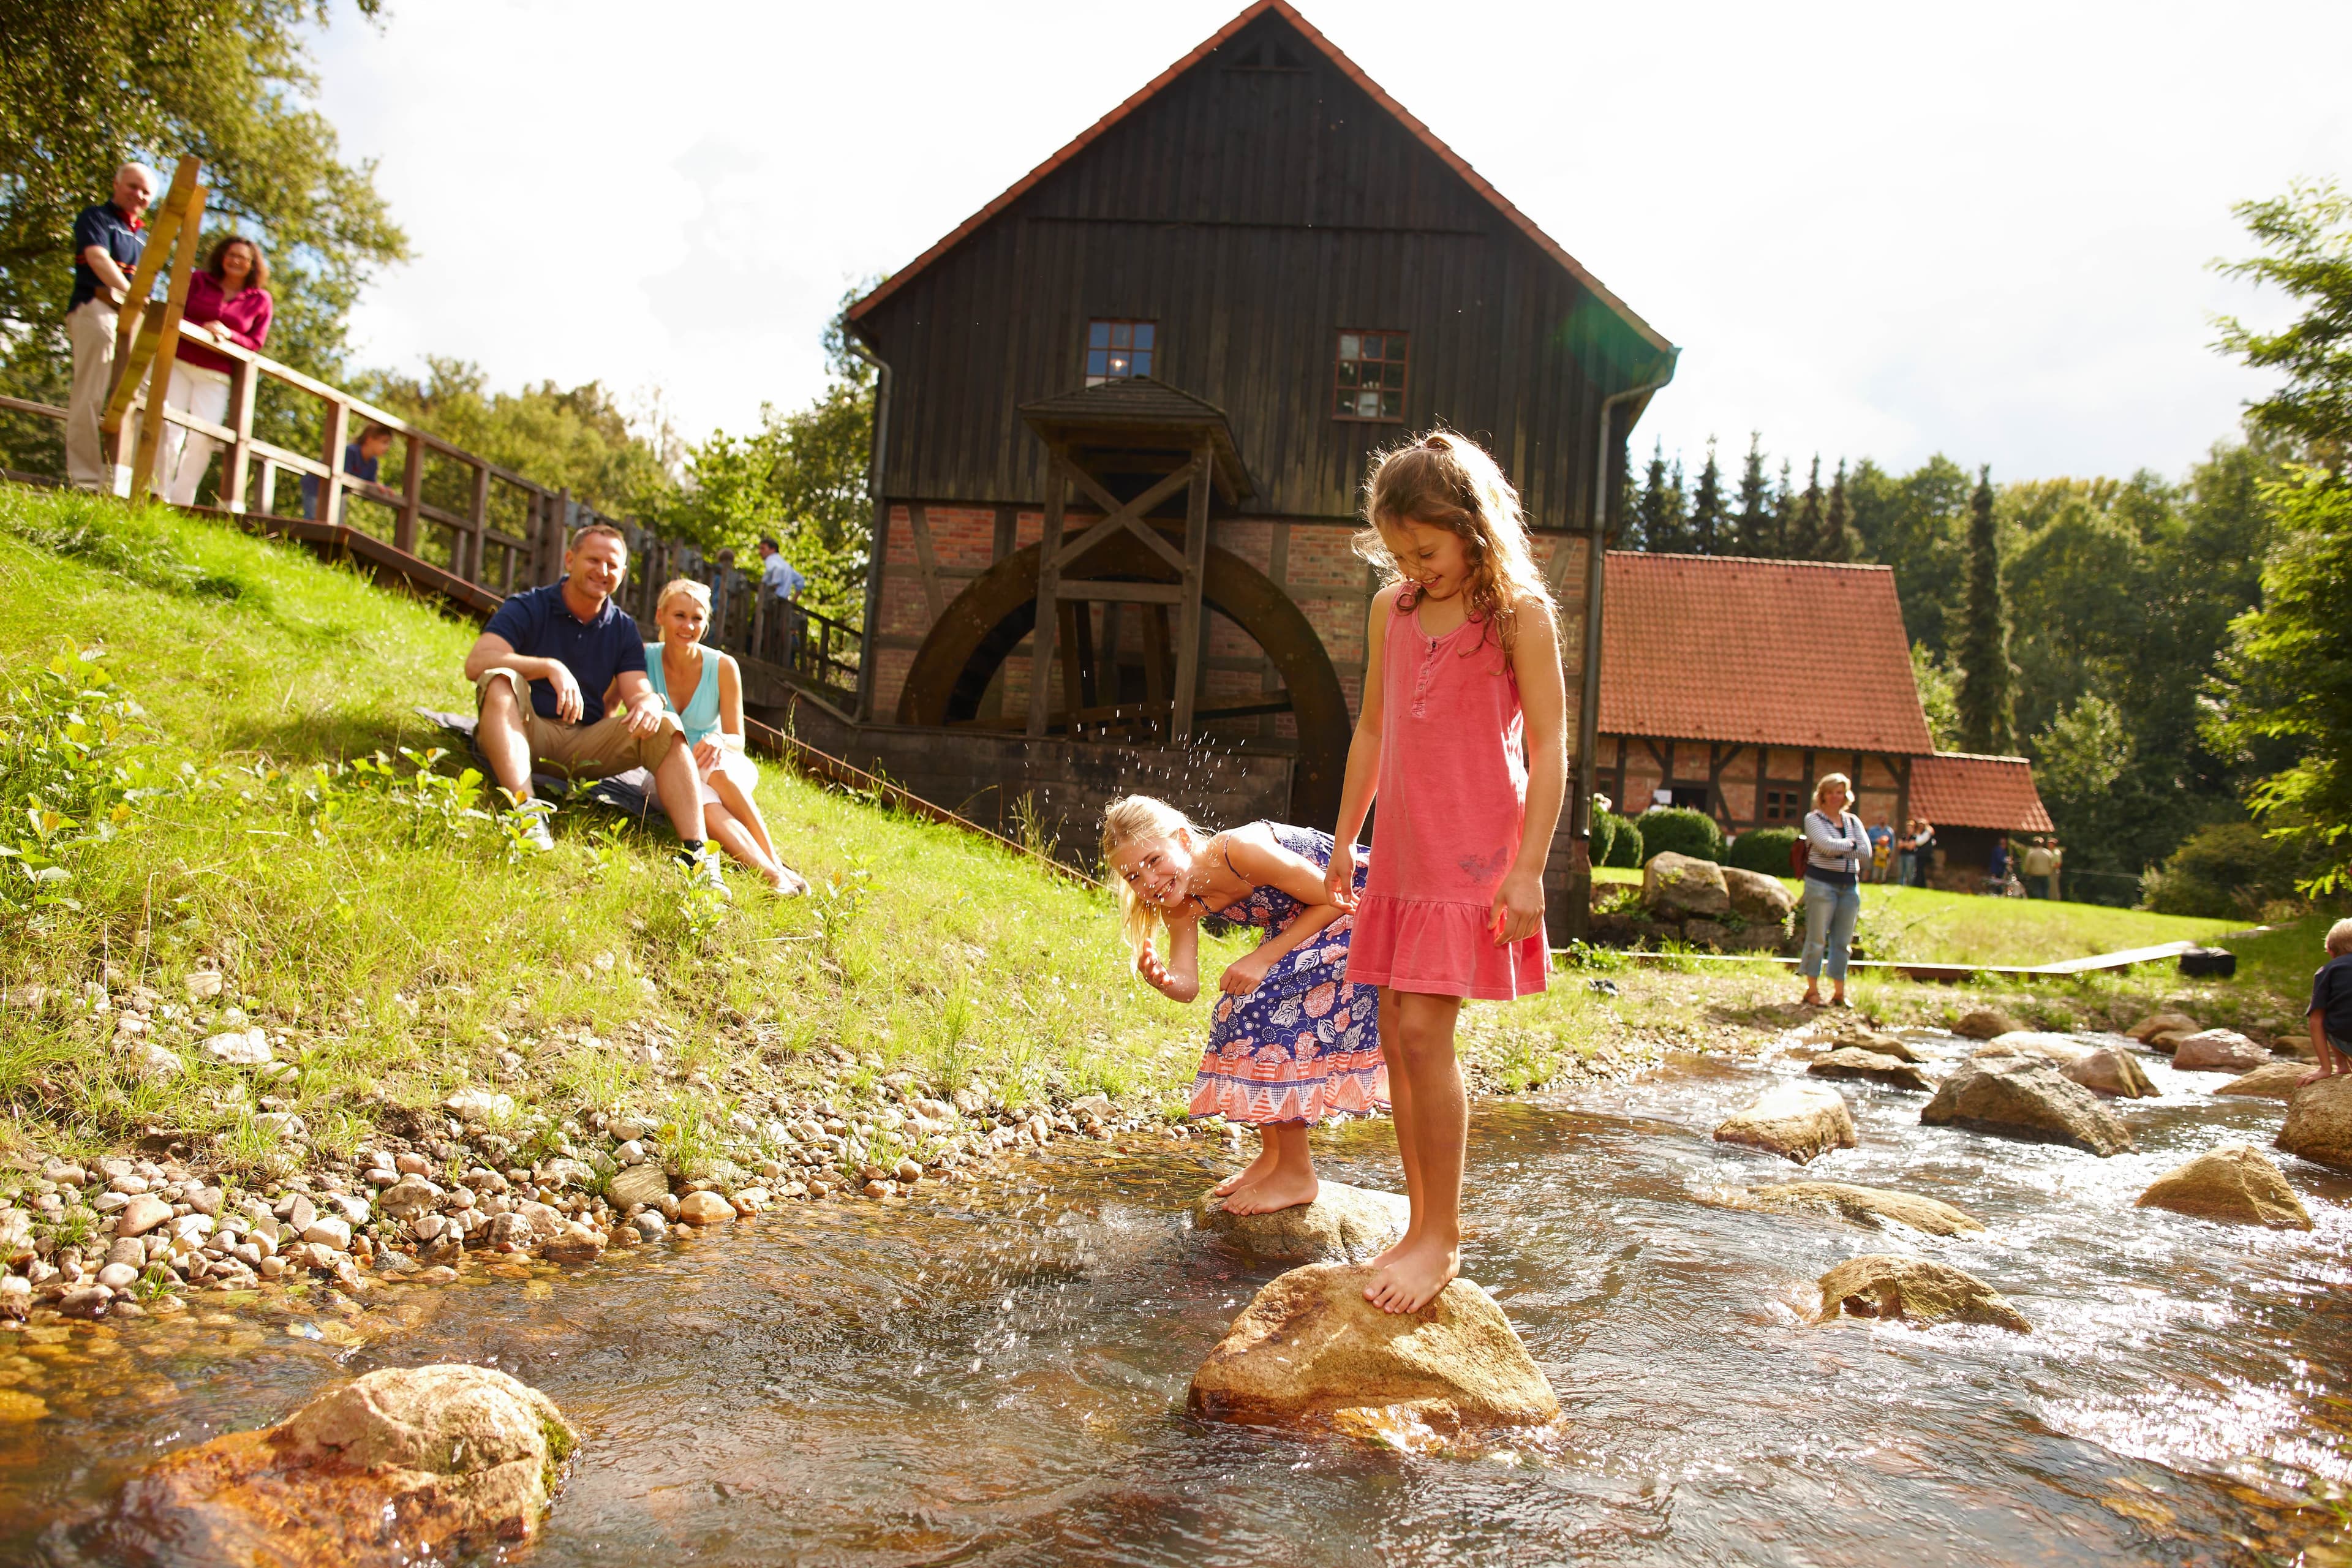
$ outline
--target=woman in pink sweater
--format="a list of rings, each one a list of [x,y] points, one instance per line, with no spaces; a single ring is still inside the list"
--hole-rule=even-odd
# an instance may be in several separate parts
[[[255,240],[233,233],[216,241],[203,269],[192,279],[184,308],[182,341],[168,384],[166,405],[216,425],[226,421],[236,363],[208,344],[226,342],[258,352],[266,342],[273,311],[266,259]],[[219,442],[167,422],[158,456],[157,478],[166,498],[178,506],[191,504]]]

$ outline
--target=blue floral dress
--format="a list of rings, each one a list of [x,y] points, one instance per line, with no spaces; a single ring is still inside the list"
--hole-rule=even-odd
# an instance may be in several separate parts
[[[1376,988],[1345,980],[1353,915],[1344,915],[1274,964],[1256,989],[1244,995],[1218,994],[1210,1041],[1197,1074],[1189,1111],[1195,1116],[1217,1115],[1243,1123],[1317,1122],[1335,1114],[1367,1114],[1387,1103],[1387,1079],[1379,1047]],[[1257,886],[1243,900],[1209,918],[1263,929],[1267,941],[1281,932],[1305,906],[1277,887]],[[1334,839],[1318,830],[1268,822],[1276,843],[1318,867],[1328,867]],[[1360,894],[1369,870],[1368,857],[1359,857],[1354,878]]]

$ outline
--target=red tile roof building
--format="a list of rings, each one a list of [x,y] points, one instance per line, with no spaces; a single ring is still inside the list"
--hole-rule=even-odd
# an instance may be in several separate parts
[[[2053,828],[2024,759],[1936,753],[1917,691],[1893,570],[1885,566],[1612,552],[1606,560],[1598,755],[1600,791],[1635,815],[1664,795],[1671,804],[1706,809],[1729,831],[1799,822],[1810,804],[1813,781],[1835,771],[1855,781],[1856,810],[1867,823],[1895,826],[1916,815],[1938,827],[2048,834]]]

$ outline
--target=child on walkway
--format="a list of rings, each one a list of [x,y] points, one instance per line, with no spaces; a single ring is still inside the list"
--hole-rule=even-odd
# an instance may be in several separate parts
[[[1371,989],[1344,979],[1352,920],[1325,889],[1332,840],[1320,831],[1264,821],[1208,836],[1164,801],[1135,795],[1114,801],[1105,811],[1104,859],[1119,881],[1125,931],[1139,973],[1170,998],[1188,1004],[1199,994],[1198,924],[1204,916],[1266,931],[1258,947],[1227,966],[1190,1107],[1194,1116],[1216,1115],[1259,1129],[1262,1149],[1252,1164],[1213,1189],[1231,1214],[1264,1213],[1313,1202],[1319,1189],[1307,1140],[1310,1127],[1333,1114],[1369,1112],[1387,1099]],[[1162,925],[1170,935],[1165,963],[1153,951],[1154,930]]]
[[[1465,437],[1442,431],[1379,457],[1367,486],[1367,529],[1357,549],[1391,578],[1372,601],[1362,700],[1326,885],[1333,901],[1358,910],[1348,979],[1379,987],[1381,1050],[1387,1065],[1412,1217],[1404,1238],[1376,1259],[1367,1298],[1390,1312],[1417,1312],[1458,1274],[1466,1102],[1453,1041],[1464,998],[1509,999],[1544,990],[1548,970],[1542,875],[1565,794],[1565,692],[1552,600],[1532,558],[1516,492],[1487,453]],[[1372,868],[1358,900],[1351,844],[1377,795],[1380,809]]]

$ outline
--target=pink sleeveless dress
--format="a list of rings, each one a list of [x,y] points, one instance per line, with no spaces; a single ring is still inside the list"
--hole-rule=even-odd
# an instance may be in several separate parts
[[[1413,993],[1504,1000],[1544,991],[1549,959],[1543,928],[1517,942],[1499,947],[1493,939],[1490,911],[1495,890],[1521,848],[1528,779],[1518,688],[1508,660],[1484,621],[1473,619],[1441,637],[1423,632],[1417,603],[1408,611],[1402,597],[1390,620],[1383,656],[1384,719],[1371,868],[1355,916],[1348,981]]]

